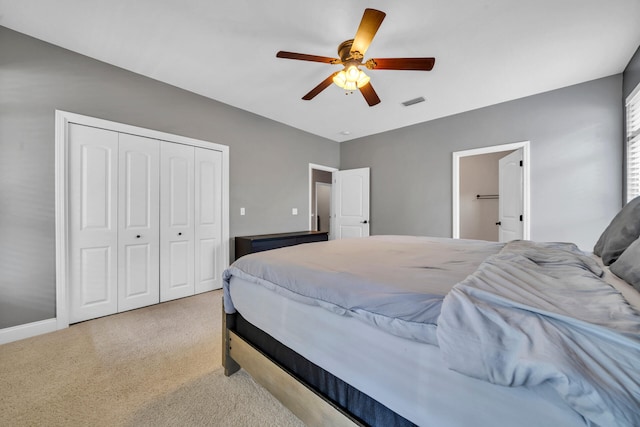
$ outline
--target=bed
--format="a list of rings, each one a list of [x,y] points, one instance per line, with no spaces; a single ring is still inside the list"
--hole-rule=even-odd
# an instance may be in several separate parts
[[[307,244],[249,255],[239,259],[224,272],[224,346],[223,363],[227,376],[244,367],[308,425],[541,426],[627,426],[640,425],[640,279],[640,199],[627,205],[604,231],[592,254],[585,254],[572,244],[517,241],[505,244],[477,241],[408,236],[379,236]]]

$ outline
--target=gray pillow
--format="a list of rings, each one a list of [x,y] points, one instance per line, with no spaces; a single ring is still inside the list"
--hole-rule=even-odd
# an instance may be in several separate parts
[[[610,270],[619,277],[626,281],[639,291],[640,291],[640,239],[638,239],[630,245],[610,267]]]
[[[636,197],[625,206],[622,209],[613,219],[607,228],[603,232],[595,246],[593,252],[597,255],[601,257],[605,265],[609,265],[614,262],[627,248],[632,243],[640,237],[640,197]]]

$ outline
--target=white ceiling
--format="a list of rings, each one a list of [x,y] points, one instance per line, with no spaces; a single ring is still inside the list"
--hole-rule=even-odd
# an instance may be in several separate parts
[[[640,43],[640,0],[407,0],[401,1],[329,0],[319,1],[281,0],[0,0],[0,25],[71,50],[338,142],[394,129],[622,72]],[[366,7],[380,9],[387,15],[365,57],[436,57],[436,64],[432,72],[376,70],[367,71],[382,103],[370,108],[358,92],[348,96],[334,84],[309,102],[300,98],[340,66],[275,58],[278,50],[336,57],[339,43],[353,37]],[[407,108],[401,102],[423,96],[427,101]]]

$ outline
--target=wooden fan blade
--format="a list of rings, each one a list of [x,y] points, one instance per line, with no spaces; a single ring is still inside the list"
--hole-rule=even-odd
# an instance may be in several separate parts
[[[381,102],[377,94],[373,88],[370,82],[365,85],[359,88],[362,94],[370,107],[375,105]]]
[[[356,52],[359,52],[360,58],[364,56],[368,48],[386,15],[385,13],[378,10],[366,8],[361,22],[357,31],[350,51],[352,55]]]
[[[367,68],[379,70],[412,70],[431,71],[435,63],[435,58],[375,58],[367,61],[366,64]]]
[[[325,89],[330,86],[333,82],[333,77],[339,72],[335,72],[328,77],[314,88],[308,93],[304,96],[301,98],[304,100],[310,100],[312,99]]]
[[[304,54],[284,51],[279,51],[276,56],[279,58],[291,59],[298,60],[302,60],[314,62],[329,63],[333,63],[340,62],[340,60],[336,58],[332,58],[321,56]]]

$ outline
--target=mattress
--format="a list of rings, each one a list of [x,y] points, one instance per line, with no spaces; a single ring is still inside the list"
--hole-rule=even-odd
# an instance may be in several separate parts
[[[284,297],[264,287],[234,276],[230,280],[229,292],[236,309],[247,320],[307,359],[367,394],[400,415],[419,425],[435,425],[443,427],[474,426],[482,427],[559,425],[571,427],[587,425],[582,417],[557,399],[553,390],[540,387],[534,390],[521,387],[502,387],[459,374],[447,368],[438,347],[403,338],[376,328],[356,318],[338,315],[318,306],[313,306]]]
[[[640,293],[611,273],[598,257],[588,256],[570,243],[511,242],[499,250],[476,242],[390,236],[301,246],[243,258],[225,271],[225,309],[229,314],[237,310],[247,321],[303,357],[361,391],[408,420],[419,425],[458,426],[562,425],[569,426],[589,425],[583,416],[603,426],[624,418],[624,425],[635,425],[638,372],[633,368],[639,348]]]

